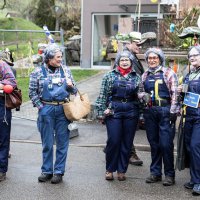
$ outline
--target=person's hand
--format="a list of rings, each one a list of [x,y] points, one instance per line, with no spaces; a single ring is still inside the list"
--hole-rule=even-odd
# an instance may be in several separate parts
[[[150,102],[151,98],[150,94],[149,93],[145,93],[143,97],[142,96],[143,101],[147,104]]]
[[[182,87],[183,89],[182,85],[179,85],[177,88],[178,93],[181,93],[182,91]]]
[[[107,108],[104,112],[105,115],[109,115],[111,112],[111,110]]]
[[[73,84],[71,80],[72,79],[67,79],[66,81],[68,86],[71,87],[73,86]]]

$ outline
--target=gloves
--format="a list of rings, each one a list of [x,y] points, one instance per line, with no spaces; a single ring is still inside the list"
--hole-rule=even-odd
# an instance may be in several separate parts
[[[150,102],[151,98],[150,94],[149,93],[145,93],[143,97],[142,96],[143,101],[147,104]]]
[[[177,118],[177,114],[175,113],[170,113],[170,118],[169,118],[171,123],[175,123]]]

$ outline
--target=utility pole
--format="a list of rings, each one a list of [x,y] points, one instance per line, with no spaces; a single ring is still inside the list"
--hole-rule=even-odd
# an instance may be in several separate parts
[[[137,25],[137,31],[140,32],[140,23],[141,9],[141,0],[138,0],[138,25],[137,23],[138,27]]]
[[[160,0],[158,0],[158,7],[157,20],[157,46],[159,46],[160,38]]]

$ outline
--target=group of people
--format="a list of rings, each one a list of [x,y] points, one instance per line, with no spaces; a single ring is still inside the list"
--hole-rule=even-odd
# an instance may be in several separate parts
[[[148,184],[162,181],[162,173],[164,172],[165,177],[162,183],[165,186],[171,186],[175,184],[174,149],[174,145],[173,141],[175,136],[175,129],[177,116],[180,116],[182,104],[185,101],[181,102],[179,97],[186,94],[182,92],[182,84],[178,85],[179,83],[177,75],[171,68],[166,66],[164,53],[160,48],[152,47],[147,50],[144,56],[148,67],[145,72],[138,72],[137,58],[130,50],[131,45],[140,46],[133,34],[131,34],[128,42],[123,50],[119,52],[115,60],[114,68],[103,77],[102,83],[99,95],[96,101],[97,118],[106,125],[107,132],[106,157],[106,167],[105,180],[114,180],[114,172],[117,172],[117,178],[120,182],[126,180],[126,173],[131,155],[131,151],[138,122],[140,110],[140,106],[143,105],[143,112],[145,121],[146,133],[151,150],[151,154],[150,175],[145,179]],[[200,195],[200,138],[199,134],[200,118],[200,102],[198,102],[196,107],[187,106],[186,111],[184,131],[186,147],[190,157],[190,170],[191,180],[184,184],[185,188],[192,189],[193,195]],[[184,83],[188,85],[188,92],[196,94],[199,98],[200,92],[200,46],[196,45],[191,47],[188,53],[188,58],[193,68],[184,79]]]
[[[164,186],[170,186],[175,184],[174,154],[174,146],[173,142],[175,134],[175,124],[177,116],[181,114],[181,107],[180,96],[187,96],[182,92],[183,88],[182,85],[178,85],[178,79],[176,74],[170,67],[166,67],[164,53],[160,48],[154,47],[147,50],[145,54],[145,58],[148,68],[144,73],[143,68],[135,53],[139,53],[139,44],[138,32],[135,36],[131,34],[129,43],[126,44],[124,50],[118,53],[115,62],[114,68],[103,77],[100,93],[96,101],[97,116],[101,121],[105,123],[107,130],[107,143],[105,151],[106,157],[106,167],[105,180],[114,180],[114,172],[117,172],[117,177],[120,182],[126,180],[126,174],[131,158],[132,152],[135,152],[133,143],[141,109],[141,104],[145,120],[147,138],[151,148],[151,154],[150,175],[146,179],[146,183],[153,183],[162,181],[162,167],[164,171],[165,178],[162,182]],[[29,96],[34,106],[38,108],[38,117],[37,126],[41,135],[42,145],[42,158],[41,174],[38,178],[39,183],[49,181],[54,184],[60,183],[65,172],[65,167],[69,142],[69,131],[68,126],[70,122],[64,114],[63,105],[68,99],[71,94],[77,94],[77,89],[73,77],[68,67],[62,65],[62,50],[57,44],[50,44],[45,49],[43,55],[44,61],[40,67],[36,67],[30,76],[29,91]],[[200,139],[199,135],[200,117],[200,103],[195,107],[186,106],[186,110],[184,131],[186,147],[190,157],[190,170],[191,180],[185,184],[185,188],[192,189],[194,194],[200,194]],[[0,102],[0,181],[5,180],[8,167],[8,159],[10,139],[11,119],[11,110],[5,107],[5,98],[1,94]],[[188,53],[188,58],[193,68],[184,79],[184,84],[188,85],[188,92],[198,95],[200,95],[200,46],[192,46]],[[0,90],[8,84],[16,88],[16,79],[9,65],[0,56]],[[53,149],[54,139],[56,144],[56,154],[55,163],[53,160]],[[140,166],[143,162],[138,158],[140,162]]]

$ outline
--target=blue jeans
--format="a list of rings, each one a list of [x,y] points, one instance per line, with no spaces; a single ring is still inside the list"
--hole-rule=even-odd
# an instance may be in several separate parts
[[[38,118],[38,129],[41,135],[42,145],[43,149],[42,154],[43,152],[43,163],[41,169],[43,173],[52,174],[64,174],[68,148],[69,144],[69,134],[68,125],[70,122],[65,116],[62,105],[54,106],[56,105],[45,105],[40,111],[39,109]],[[55,163],[53,167],[53,153],[54,155],[53,149],[54,139],[55,137],[56,147],[56,154]]]
[[[10,140],[11,122],[12,114],[10,109],[6,109],[6,118],[7,124],[5,121],[4,117],[5,113],[4,100],[1,99],[0,102],[0,172],[6,173],[8,169],[8,157],[10,144]]]
[[[147,135],[147,138],[150,144],[151,150],[151,154],[152,162],[150,167],[150,171],[152,175],[161,176],[162,174],[162,161],[164,165],[164,172],[165,176],[175,177],[174,162],[174,156],[173,154],[174,146],[173,142],[175,134],[175,128],[172,128],[170,122],[169,118],[170,114],[170,107],[168,106],[166,107],[153,107],[145,110],[144,114],[146,131]]]

